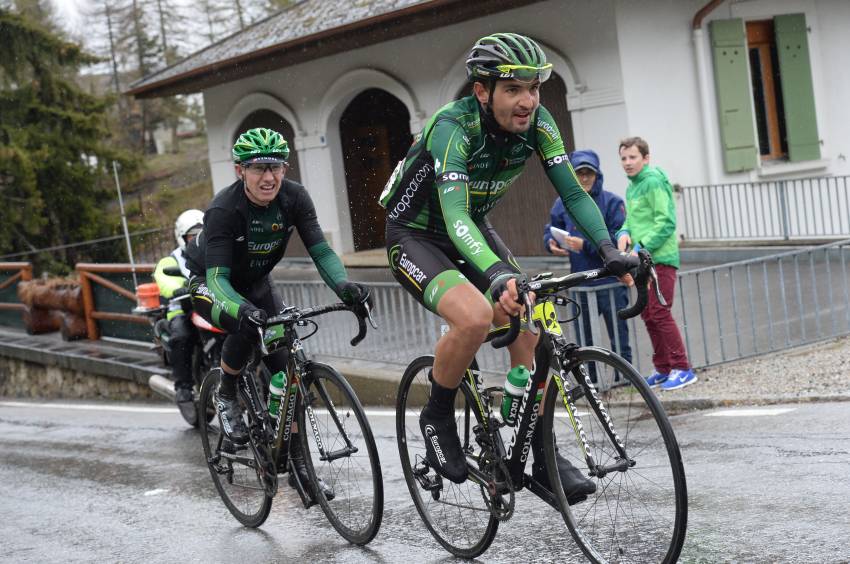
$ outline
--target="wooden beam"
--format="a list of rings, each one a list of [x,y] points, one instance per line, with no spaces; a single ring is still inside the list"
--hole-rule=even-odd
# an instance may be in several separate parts
[[[91,283],[88,277],[90,274],[84,271],[79,271],[80,277],[81,292],[82,296],[87,329],[87,335],[90,340],[95,340],[99,339],[99,332],[96,321],[92,314],[94,313],[94,304]]]
[[[136,294],[111,281],[91,272],[87,272],[86,275],[90,280],[97,283],[131,301],[136,301]]]
[[[149,324],[150,322],[148,318],[143,316],[113,312],[109,312],[93,311],[91,315],[93,319],[99,320],[118,321],[137,323],[144,324]]]

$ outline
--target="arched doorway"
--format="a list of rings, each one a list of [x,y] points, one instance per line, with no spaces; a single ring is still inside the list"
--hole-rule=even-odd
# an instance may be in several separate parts
[[[354,245],[355,251],[382,247],[385,242],[385,210],[378,204],[378,198],[398,161],[405,156],[412,140],[410,129],[410,117],[406,106],[394,96],[383,90],[372,88],[359,93],[346,108],[340,119],[340,136],[342,147]]]
[[[298,163],[298,155],[294,148],[294,130],[288,121],[272,110],[266,109],[260,109],[252,112],[242,121],[233,134],[234,143],[240,134],[249,129],[260,127],[270,128],[282,134],[290,146],[289,167],[286,174],[286,178],[300,183],[300,169]],[[286,256],[295,256],[302,257],[309,256],[296,231],[292,236],[287,247]]]
[[[538,158],[532,157],[527,160],[525,169],[497,207],[487,215],[489,219],[509,248],[518,256],[545,255],[542,243],[543,227],[549,221],[552,204],[557,196]],[[566,100],[567,90],[563,79],[554,72],[541,89],[541,103],[552,114],[564,140],[565,148],[568,153],[575,151],[575,145],[571,118]],[[457,94],[456,99],[470,94],[471,88],[466,84]]]

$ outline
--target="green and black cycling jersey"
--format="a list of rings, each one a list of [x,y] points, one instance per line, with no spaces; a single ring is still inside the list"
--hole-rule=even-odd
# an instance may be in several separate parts
[[[481,226],[487,213],[492,210],[523,171],[527,159],[537,153],[550,180],[582,233],[597,244],[610,237],[600,212],[590,196],[581,188],[569,163],[559,130],[550,113],[542,105],[535,111],[529,131],[522,134],[511,134],[499,129],[493,118],[484,112],[474,95],[444,105],[428,122],[416,138],[405,159],[398,164],[380,198],[381,204],[387,209],[387,229],[405,228],[448,238],[464,260],[481,273],[506,266],[482,234]]]
[[[251,203],[246,196],[243,182],[239,180],[216,195],[205,212],[203,230],[186,248],[186,263],[193,275],[206,277],[205,285],[211,295],[205,297],[212,302],[211,318],[216,325],[222,326],[220,318],[222,312],[237,320],[240,308],[246,301],[244,295],[269,274],[283,256],[292,233],[296,229],[325,283],[336,291],[337,285],[345,279],[346,272],[339,258],[326,242],[318,222],[314,205],[305,188],[296,182],[284,179],[279,193],[274,201],[264,207]]]

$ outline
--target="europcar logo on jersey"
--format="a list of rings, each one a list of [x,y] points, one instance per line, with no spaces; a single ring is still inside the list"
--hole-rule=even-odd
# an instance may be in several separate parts
[[[537,128],[547,133],[552,140],[556,140],[560,138],[559,134],[555,128],[552,125],[541,118],[539,118],[537,124]]]
[[[261,253],[263,254],[271,252],[281,245],[282,241],[279,239],[274,241],[262,243],[251,241],[248,242],[248,247],[249,253]]]
[[[399,267],[398,261],[401,248],[401,245],[397,244],[390,248],[388,255],[389,263],[393,270],[398,270],[398,265]]]
[[[461,219],[455,220],[454,227],[456,236],[468,247],[472,255],[476,255],[481,253],[483,249],[483,245],[480,241],[476,241],[470,233],[470,228]]]
[[[407,257],[406,253],[402,253],[399,259],[399,266],[404,269],[407,274],[414,280],[420,284],[425,277],[427,275]]]
[[[497,181],[493,180],[489,181],[484,180],[480,181],[474,181],[469,183],[469,190],[475,192],[486,192],[492,195],[497,195],[503,192],[516,180],[517,176],[516,176],[504,181],[501,180]]]
[[[424,163],[410,178],[409,182],[403,191],[399,200],[392,210],[387,215],[393,219],[398,219],[399,215],[409,208],[414,197],[425,180],[429,179],[429,174],[434,172],[434,167],[429,163]],[[434,166],[439,166],[438,160]]]

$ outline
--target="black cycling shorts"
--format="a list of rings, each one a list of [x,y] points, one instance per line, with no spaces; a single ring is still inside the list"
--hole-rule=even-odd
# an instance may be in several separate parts
[[[240,369],[246,365],[259,336],[242,334],[239,330],[239,321],[222,311],[219,318],[219,326],[228,333],[222,348],[222,361],[231,368]],[[278,314],[284,307],[284,303],[270,278],[266,276],[256,281],[247,288],[234,287],[235,291],[256,307],[264,310],[270,317]],[[209,296],[210,292],[205,283],[205,277],[197,276],[192,278],[190,288],[193,295],[193,305],[195,311],[211,324],[216,325],[212,319],[212,303],[207,299],[194,299],[196,295]],[[286,368],[287,351],[281,349],[264,358],[264,363],[272,374]]]
[[[465,261],[448,236],[388,223],[386,230],[386,239],[388,258],[393,276],[406,290],[428,309],[435,313],[440,299],[448,289],[467,282],[471,283],[490,300],[489,281],[485,276]],[[519,274],[520,270],[513,255],[489,223],[485,223],[478,226],[488,245],[499,258]]]

